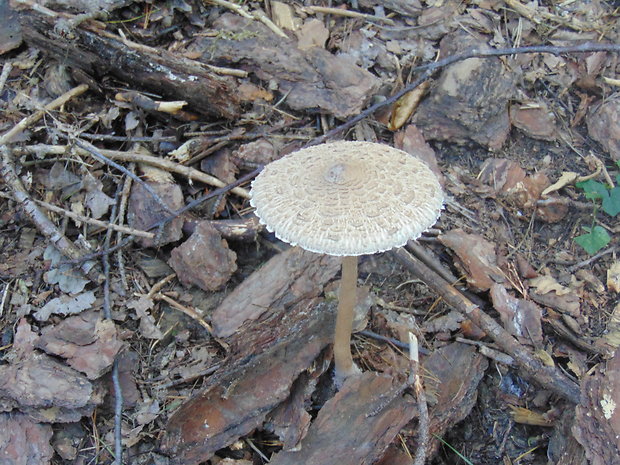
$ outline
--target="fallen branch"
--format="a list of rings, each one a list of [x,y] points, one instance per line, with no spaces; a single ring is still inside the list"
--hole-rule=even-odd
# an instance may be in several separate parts
[[[96,149],[99,153],[110,159],[127,162],[144,163],[174,173],[184,176],[189,179],[207,184],[211,186],[221,188],[227,186],[226,183],[215,177],[193,168],[158,157],[135,152],[130,152],[114,150]],[[70,150],[70,146],[60,145],[46,145],[38,144],[17,149],[18,153],[28,153],[60,155],[65,154]],[[229,190],[233,193],[245,199],[249,199],[249,191],[240,187],[236,187]],[[79,146],[74,149],[82,155],[90,152]]]
[[[535,357],[501,326],[478,306],[473,303],[435,272],[414,257],[403,248],[398,248],[391,253],[418,278],[443,298],[446,303],[462,314],[488,334],[501,349],[514,358],[521,369],[540,384],[573,403],[578,404],[580,399],[579,386],[567,378],[555,367],[545,366],[539,359]]]

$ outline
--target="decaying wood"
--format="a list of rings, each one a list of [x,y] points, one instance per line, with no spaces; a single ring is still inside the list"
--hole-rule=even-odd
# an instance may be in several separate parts
[[[605,465],[620,462],[620,408],[617,404],[620,400],[620,349],[616,349],[614,356],[584,378],[581,388],[581,403],[577,406],[575,424],[572,429],[574,436],[583,447],[587,458],[592,465]]]
[[[214,75],[200,63],[191,60],[180,58],[160,50],[124,41],[120,37],[101,30],[94,31],[77,28],[71,32],[72,38],[65,37],[55,30],[55,19],[43,17],[29,11],[20,11],[20,18],[24,39],[30,45],[43,51],[60,62],[74,68],[80,69],[96,81],[100,81],[105,76],[112,76],[135,87],[151,91],[170,99],[187,101],[189,110],[209,116],[217,116],[230,119],[240,116],[240,107],[230,79]]]
[[[416,276],[442,297],[446,303],[463,314],[475,324],[487,333],[495,342],[501,348],[515,359],[521,369],[543,386],[551,390],[566,399],[574,403],[578,403],[580,397],[578,385],[571,381],[559,372],[557,368],[544,365],[541,360],[535,357],[512,336],[493,319],[437,274],[425,265],[413,257],[404,249],[400,248],[391,253]]]
[[[235,357],[224,364],[223,369],[210,379],[210,386],[201,394],[191,399],[176,411],[168,423],[162,445],[164,452],[170,455],[173,464],[193,464],[205,461],[216,452],[262,424],[268,413],[288,397],[293,383],[300,374],[308,369],[324,348],[331,342],[335,317],[333,308],[315,299],[300,302],[292,309],[282,310],[268,321],[262,322],[243,332],[231,343]]]
[[[211,319],[215,335],[219,337],[228,337],[240,328],[245,322],[254,320],[276,308],[289,305],[304,298],[318,296],[326,282],[333,278],[340,269],[340,262],[337,257],[326,256],[305,251],[299,248],[291,248],[273,258],[230,293],[214,312]]]
[[[236,241],[253,241],[257,239],[258,233],[264,229],[256,216],[252,215],[251,217],[241,219],[221,220],[208,221],[221,235],[224,239]],[[187,234],[193,233],[198,223],[204,220],[190,219],[185,220],[183,231]]]
[[[298,450],[281,452],[275,455],[269,463],[273,465],[324,465],[330,463],[344,465],[356,465],[371,464],[379,457],[398,433],[417,413],[413,399],[409,396],[394,396],[393,392],[399,390],[402,382],[389,376],[368,372],[349,377],[339,392],[323,406]]]

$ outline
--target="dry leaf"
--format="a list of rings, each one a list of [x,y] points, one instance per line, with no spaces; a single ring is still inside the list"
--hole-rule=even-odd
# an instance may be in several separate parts
[[[541,195],[545,196],[552,192],[556,191],[568,185],[572,185],[578,179],[580,175],[574,172],[563,172],[560,177],[555,183],[548,187],[543,191]]]
[[[402,96],[393,106],[389,124],[388,125],[388,129],[394,131],[401,128],[407,121],[415,111],[430,86],[430,81],[425,81],[418,87]]]
[[[616,260],[610,267],[607,271],[607,285],[609,289],[616,292],[620,292],[620,261]]]
[[[79,313],[91,307],[95,300],[94,291],[90,291],[75,295],[65,295],[51,300],[40,309],[33,314],[35,318],[40,321],[46,321],[52,313],[66,315]]]

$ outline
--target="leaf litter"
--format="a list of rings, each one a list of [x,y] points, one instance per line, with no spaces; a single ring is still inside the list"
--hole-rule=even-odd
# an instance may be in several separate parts
[[[0,448],[10,464],[94,459],[112,461],[114,388],[110,372],[116,358],[125,403],[120,432],[128,463],[250,463],[264,457],[275,463],[329,463],[346,451],[338,463],[408,463],[416,448],[420,419],[408,385],[409,362],[403,350],[410,330],[424,338],[424,382],[430,409],[429,457],[436,463],[455,463],[441,436],[476,463],[523,460],[532,463],[612,462],[618,453],[617,402],[618,292],[616,207],[618,144],[617,54],[595,51],[578,55],[540,53],[468,58],[444,67],[422,86],[351,127],[347,137],[385,142],[422,157],[441,178],[450,200],[438,225],[424,237],[425,259],[481,308],[492,313],[513,338],[546,365],[564,369],[582,388],[578,407],[553,395],[519,370],[512,356],[501,353],[488,336],[422,285],[388,255],[363,258],[361,277],[368,290],[363,325],[369,333],[353,336],[354,357],[366,373],[336,392],[330,381],[331,340],[338,261],[285,248],[251,219],[246,190],[220,194],[156,228],[114,257],[109,281],[113,320],[102,319],[100,281],[86,278],[51,244],[71,240],[85,253],[102,250],[106,227],[56,212],[44,212],[57,230],[38,233],[41,224],[28,219],[21,204],[2,196],[0,245],[1,301],[0,421],[12,435]],[[119,39],[98,17],[70,27],[71,12],[46,17],[22,4],[13,15],[26,25],[17,35],[14,21],[0,25],[0,36],[26,42],[22,49],[2,49],[0,133],[5,134],[25,115],[86,80],[93,89],[11,139],[20,181],[31,197],[88,218],[146,230],[198,198],[299,147],[375,102],[387,99],[419,75],[414,67],[469,50],[535,44],[572,45],[588,39],[619,43],[617,24],[609,3],[526,4],[518,1],[472,3],[364,0],[328,9],[285,2],[236,5],[218,2],[178,2],[153,8],[143,1],[102,2],[115,20],[123,21],[134,42]],[[63,64],[92,45],[138,62],[158,63],[168,74],[100,62],[92,70]],[[64,141],[84,137],[140,178],[129,186],[124,173]],[[183,72],[207,86],[205,93],[186,89],[193,85]],[[68,0],[53,7],[93,13]],[[5,195],[14,193],[16,185],[4,178]],[[594,154],[602,161],[596,171],[587,154]],[[601,199],[586,199],[594,184]],[[159,160],[156,168],[145,161],[145,154]],[[70,31],[69,43],[56,30]],[[384,343],[366,334],[388,337]]]

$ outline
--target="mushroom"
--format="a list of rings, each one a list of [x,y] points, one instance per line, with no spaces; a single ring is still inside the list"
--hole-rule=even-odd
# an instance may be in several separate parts
[[[301,149],[267,165],[252,183],[250,203],[261,222],[281,240],[315,253],[342,256],[342,271],[334,343],[335,379],[340,382],[359,371],[352,358],[350,344],[356,294],[358,256],[380,252],[405,245],[408,240],[415,239],[437,221],[443,205],[443,194],[437,177],[425,163],[406,152],[379,143],[340,141]]]

